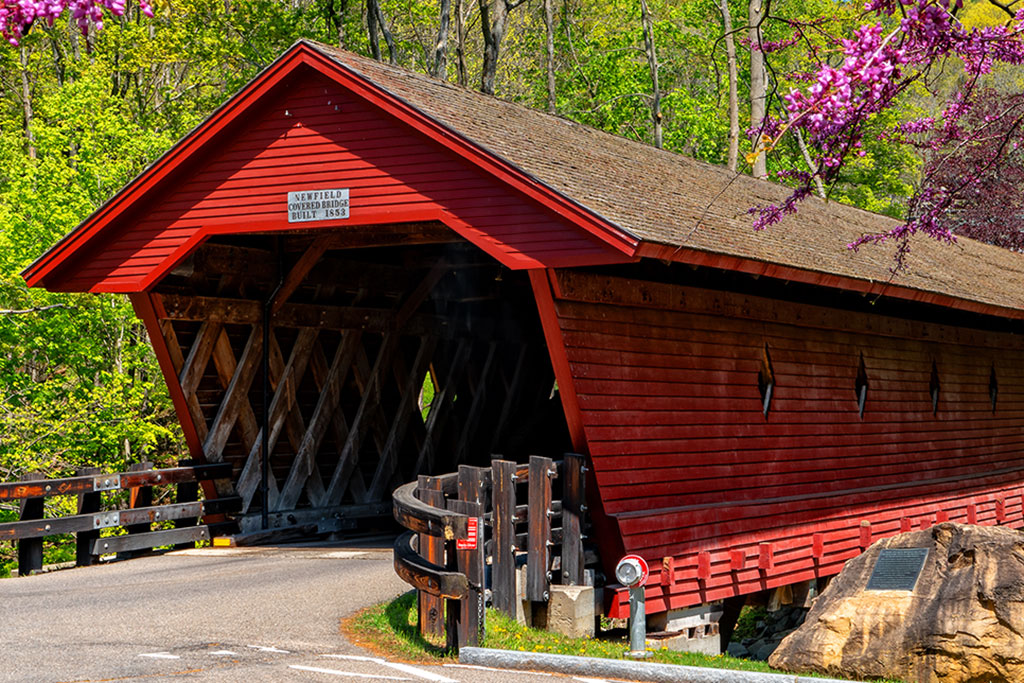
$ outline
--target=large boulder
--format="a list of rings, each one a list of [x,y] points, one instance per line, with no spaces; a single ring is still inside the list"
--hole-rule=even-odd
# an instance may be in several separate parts
[[[851,560],[815,602],[802,626],[785,638],[768,661],[775,668],[792,671],[809,671],[859,678],[894,678],[910,682],[977,683],[1024,681],[1024,533],[1003,527],[985,527],[943,523],[925,530],[904,533],[875,543],[863,554]],[[882,550],[888,548],[928,548],[928,552],[914,590],[865,590]]]

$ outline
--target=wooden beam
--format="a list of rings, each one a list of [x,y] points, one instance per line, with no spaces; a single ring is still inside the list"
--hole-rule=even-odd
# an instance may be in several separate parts
[[[513,411],[513,407],[519,402],[524,368],[528,355],[529,345],[523,344],[520,348],[511,380],[505,386],[504,399],[499,417],[494,429],[490,449],[491,453],[501,452],[501,441],[504,435],[505,425]]]
[[[450,266],[443,260],[439,260],[432,268],[405,300],[395,316],[394,329],[402,330],[406,323],[419,308],[437,284],[450,270]]]
[[[216,370],[222,387],[226,390],[230,387],[231,382],[235,375],[237,364],[229,337],[223,328],[213,349],[213,358]],[[249,451],[258,436],[259,426],[256,416],[249,401],[241,401],[237,422],[243,447]],[[262,347],[262,334],[259,342]]]
[[[253,325],[249,338],[243,351],[241,361],[236,364],[234,371],[204,444],[204,452],[208,462],[223,462],[223,450],[244,406],[249,406],[248,391],[259,369],[259,363],[262,357],[262,335],[259,327]],[[227,351],[222,348],[217,352],[221,355],[221,366],[228,366],[226,355],[230,353],[230,346]]]
[[[497,342],[491,342],[488,347],[487,356],[473,392],[471,406],[468,414],[463,424],[459,440],[455,452],[455,464],[463,464],[466,460],[468,451],[472,444],[473,438],[479,426],[480,414],[486,403],[487,387],[497,349]]]
[[[404,387],[401,388],[401,398],[388,435],[388,440],[380,455],[368,492],[369,500],[383,499],[385,494],[391,492],[384,490],[391,479],[396,464],[398,449],[402,443],[411,418],[422,419],[418,407],[418,395],[423,383],[423,379],[437,344],[437,337],[427,337],[422,339],[410,373]]]
[[[455,232],[440,222],[429,222],[427,223],[405,223],[386,225],[373,225],[362,227],[356,226],[333,234],[329,249],[369,248],[374,247],[449,243],[466,241]]]
[[[356,350],[361,340],[361,332],[352,331],[345,334],[337,349],[316,406],[294,460],[278,501],[278,509],[289,509],[294,507],[309,476],[316,467],[316,454],[337,409],[343,383],[352,364]]]
[[[295,400],[295,389],[305,371],[313,345],[318,333],[317,329],[307,328],[300,331],[286,365],[277,376],[276,388],[268,411],[270,427],[268,438],[268,451],[272,454],[278,438]],[[248,508],[259,484],[262,453],[262,427],[250,451],[237,483],[238,490],[244,501],[243,510]],[[276,500],[276,485],[272,487],[271,508]]]
[[[274,327],[299,328],[307,327],[336,330],[353,329],[383,333],[395,329],[395,313],[388,309],[330,306],[315,304],[283,304],[273,320]],[[164,294],[159,295],[169,320],[209,321],[227,324],[261,324],[263,304],[255,300]],[[418,336],[463,328],[440,316],[412,315],[403,326],[405,333]]]
[[[452,406],[459,384],[467,369],[469,356],[472,350],[472,343],[467,340],[459,340],[450,371],[440,387],[435,387],[435,394],[425,426],[425,436],[424,443],[419,453],[413,470],[414,474],[433,471],[434,457],[437,446],[436,441],[452,412]]]
[[[194,394],[205,372],[215,343],[221,331],[221,324],[214,322],[207,321],[202,324],[189,352],[179,377],[182,389],[186,395]]]
[[[184,367],[185,360],[171,320],[161,320],[159,326],[166,344],[168,354],[176,370],[175,374],[179,377]],[[196,432],[201,440],[205,440],[208,429],[204,414],[197,398],[194,393],[184,394],[187,403],[188,413]]]
[[[323,255],[327,249],[332,239],[331,235],[324,235],[317,238],[305,251],[285,277],[280,287],[270,305],[270,310],[272,315],[277,313],[294,292],[303,282],[310,271]]]
[[[358,460],[363,438],[370,424],[368,413],[377,406],[380,397],[383,375],[391,365],[392,358],[399,346],[400,336],[395,333],[387,333],[384,338],[373,367],[368,385],[364,389],[360,404],[355,417],[352,422],[348,438],[340,454],[324,499],[326,505],[335,505],[339,503]]]

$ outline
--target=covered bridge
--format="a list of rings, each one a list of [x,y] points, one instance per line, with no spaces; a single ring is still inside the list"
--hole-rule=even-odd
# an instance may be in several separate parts
[[[576,449],[591,461],[588,491],[602,560],[608,569],[626,551],[645,556],[656,570],[647,593],[649,612],[681,608],[832,574],[875,538],[945,520],[1022,525],[1024,385],[1024,258],[965,239],[952,246],[915,241],[910,272],[892,280],[888,249],[846,250],[848,241],[891,226],[889,219],[811,198],[797,215],[763,233],[753,233],[748,208],[785,197],[785,189],[322,45],[301,41],[26,271],[27,282],[53,291],[127,292],[151,336],[193,458],[233,463],[233,477],[206,494],[240,493],[251,525],[265,511],[271,524],[315,521],[322,530],[341,529],[360,516],[387,514],[391,489],[423,472],[451,472],[458,464]],[[435,393],[426,419],[418,402],[427,377]],[[261,475],[263,443],[271,454]]]

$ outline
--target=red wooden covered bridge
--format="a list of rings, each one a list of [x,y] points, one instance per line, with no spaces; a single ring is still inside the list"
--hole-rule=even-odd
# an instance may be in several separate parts
[[[784,197],[785,189],[315,43],[300,42],[25,272],[27,283],[56,291],[127,292],[148,329],[194,459],[231,463],[234,475],[206,495],[241,495],[245,527],[265,511],[272,524],[315,521],[322,530],[343,529],[361,516],[388,514],[390,491],[420,473],[450,472],[459,464],[576,450],[590,460],[588,495],[602,561],[609,569],[623,552],[639,552],[656,568],[647,592],[649,612],[681,608],[833,574],[875,538],[945,520],[1022,525],[1024,385],[1024,257],[964,239],[953,246],[914,242],[910,272],[891,279],[888,249],[846,250],[854,237],[890,227],[889,219],[814,199],[776,228],[754,234],[747,208]],[[419,404],[425,377],[435,391],[426,420]]]

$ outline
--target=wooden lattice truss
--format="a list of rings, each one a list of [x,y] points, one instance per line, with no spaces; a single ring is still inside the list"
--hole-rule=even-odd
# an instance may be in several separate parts
[[[268,341],[266,398],[269,450],[268,509],[294,522],[298,510],[325,526],[346,527],[354,518],[388,513],[391,490],[419,474],[453,471],[459,464],[488,462],[493,452],[516,458],[531,452],[559,452],[567,446],[560,406],[552,394],[552,372],[525,277],[505,270],[479,251],[430,225],[406,227],[384,234],[387,242],[405,246],[378,246],[378,241],[352,250],[353,234],[234,237],[204,244],[157,288],[152,298],[160,331],[187,407],[186,419],[194,426],[205,461],[233,463],[233,481],[220,483],[218,493],[241,495],[245,512],[261,509],[264,338]],[[265,333],[262,319],[268,310],[270,323]]]

